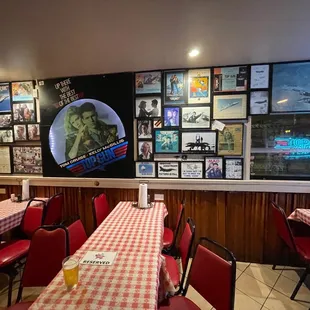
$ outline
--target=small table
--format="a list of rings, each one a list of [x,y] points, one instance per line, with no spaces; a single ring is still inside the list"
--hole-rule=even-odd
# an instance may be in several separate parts
[[[293,220],[300,221],[310,226],[310,209],[306,209],[296,208],[293,213],[288,217],[288,219]]]
[[[26,208],[29,201],[15,202],[13,202],[9,199],[5,200],[0,202],[0,234],[2,234],[20,225],[22,218]],[[41,202],[35,201],[31,203],[31,206],[34,206],[43,207]],[[47,201],[47,198],[34,198],[46,201]]]
[[[88,309],[157,309],[160,286],[167,285],[167,273],[161,252],[163,244],[164,218],[168,213],[164,203],[156,203],[153,208],[143,210],[133,207],[131,202],[120,202],[109,215],[76,253],[73,257],[80,259],[89,251],[114,251],[119,252],[112,266],[96,266],[79,264],[79,287],[67,293],[64,283],[62,270],[58,274],[33,304],[30,309],[50,309],[65,310]]]

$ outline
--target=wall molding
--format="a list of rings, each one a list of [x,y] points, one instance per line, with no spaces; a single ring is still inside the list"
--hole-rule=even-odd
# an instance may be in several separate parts
[[[140,183],[147,182],[150,189],[164,190],[168,189],[173,190],[189,190],[212,191],[247,192],[274,192],[297,193],[310,193],[310,181],[295,181],[261,180],[224,180],[176,179],[138,179],[94,178],[65,178],[21,175],[21,176],[14,175],[10,176],[0,176],[0,185],[21,185],[23,179],[30,179],[30,186],[44,186],[67,187],[98,188],[109,188],[132,189],[137,189]]]

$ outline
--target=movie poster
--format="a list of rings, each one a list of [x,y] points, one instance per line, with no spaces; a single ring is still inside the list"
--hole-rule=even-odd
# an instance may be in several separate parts
[[[0,111],[1,113],[6,112],[11,112],[11,106],[10,95],[9,84],[7,83],[3,84],[0,84]]]
[[[205,157],[205,178],[212,179],[222,179],[223,177],[223,158],[221,157]]]
[[[188,75],[188,103],[198,104],[203,103],[210,103],[210,96],[211,92],[210,81],[211,80],[210,75],[210,69],[197,69],[195,70],[189,70]]]
[[[133,145],[133,115],[127,111],[132,111],[133,107],[132,81],[133,75],[129,73],[97,75],[44,80],[38,81],[41,115],[41,123],[40,132],[42,145],[43,171],[43,176],[65,176],[115,178],[134,178]]]
[[[239,67],[230,67],[214,68],[214,92],[231,92],[246,91],[248,83],[248,73],[247,66],[241,66]]]

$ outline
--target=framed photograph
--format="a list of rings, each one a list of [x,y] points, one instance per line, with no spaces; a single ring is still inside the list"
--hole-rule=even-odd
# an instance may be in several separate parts
[[[157,120],[153,120],[153,127],[154,129],[158,128],[162,128],[162,120],[160,119],[155,119]]]
[[[12,82],[12,101],[14,102],[18,102],[33,101],[33,89],[34,89],[32,81],[25,81],[23,82]]]
[[[250,97],[250,114],[253,115],[257,115],[268,114],[269,102],[269,92],[267,91],[252,91]]]
[[[178,107],[164,107],[164,126],[167,127],[174,127],[179,126],[180,114],[180,108]]]
[[[11,111],[11,103],[10,92],[9,83],[0,83],[0,112],[3,113],[5,112],[10,113]]]
[[[42,164],[41,147],[37,146],[17,146],[19,147],[14,146],[13,148],[12,146],[13,154],[13,172],[16,173],[39,174],[43,173],[42,172]]]
[[[218,155],[225,156],[227,155],[242,156],[243,152],[243,124],[239,123],[240,124],[228,124],[224,127],[223,131],[219,132],[218,139]]]
[[[179,153],[179,131],[177,130],[171,130],[157,129],[154,131],[155,139],[155,153]]]
[[[237,67],[230,67],[214,68],[214,74],[213,78],[214,88],[214,92],[231,92],[246,91],[248,84],[248,71],[247,66],[241,66]]]
[[[194,153],[215,154],[216,152],[216,132],[214,131],[210,131],[206,132],[182,132],[182,150],[181,148],[182,153]]]
[[[156,177],[155,168],[155,162],[136,162],[136,177],[139,178],[154,178]]]
[[[147,140],[149,141],[139,141],[138,144],[138,160],[141,161],[149,161],[153,160],[153,145],[152,140]]]
[[[251,89],[257,89],[268,88],[269,86],[269,65],[252,65],[251,68]]]
[[[35,108],[34,103],[23,103],[19,104],[15,103],[13,105],[13,119],[15,123],[22,122],[34,122],[36,121],[35,112]]]
[[[195,161],[196,162],[183,161],[185,162],[181,162],[181,178],[198,179],[202,179],[203,177],[203,162]]]
[[[272,87],[272,97],[271,112],[305,112],[309,113],[310,109],[310,62],[297,62],[293,63],[273,64]]]
[[[210,107],[208,106],[196,107],[198,106],[189,106],[187,107],[182,107],[182,120],[181,124],[182,128],[206,128],[206,129],[210,128],[211,124]]]
[[[40,139],[40,124],[36,123],[38,124],[27,124],[27,129],[28,139],[32,141],[39,141]]]
[[[1,129],[0,132],[0,144],[11,143],[13,143],[13,130],[11,129]]]
[[[188,73],[188,103],[191,104],[210,103],[211,85],[211,70],[209,69],[197,69],[195,70],[189,70]]]
[[[152,137],[152,120],[137,120],[137,127],[138,139],[151,139]]]
[[[4,114],[0,115],[0,128],[3,127],[11,127],[12,125],[12,115],[10,114]]]
[[[216,119],[224,119],[228,120],[233,119],[246,119],[247,117],[247,95],[245,94],[241,94],[239,95],[218,95],[214,96],[213,111],[213,118]]]
[[[0,166],[0,174],[11,174],[11,162],[10,151],[10,147],[8,146],[1,146],[0,149],[0,159],[1,157]]]
[[[20,124],[16,125],[15,124],[13,128],[14,130],[14,141],[26,141],[27,139],[27,132],[26,125]]]
[[[225,179],[231,179],[242,180],[243,178],[243,159],[241,158],[226,158],[224,159],[225,167]]]
[[[159,178],[179,178],[179,162],[158,162],[157,165],[158,165],[157,172]]]
[[[153,72],[144,72],[136,73],[135,76],[135,85],[136,94],[146,94],[161,93],[161,73],[160,71],[157,71]]]
[[[205,178],[210,179],[220,179],[224,178],[223,163],[223,157],[205,157]]]
[[[159,97],[138,97],[135,104],[136,116],[138,118],[157,118],[161,116],[161,98]]]
[[[185,71],[176,71],[172,72],[165,72],[165,104],[184,104],[186,99],[186,92],[187,88],[186,81],[186,76]]]

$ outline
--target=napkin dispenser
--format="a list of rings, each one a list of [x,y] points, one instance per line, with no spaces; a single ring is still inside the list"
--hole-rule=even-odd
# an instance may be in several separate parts
[[[23,180],[22,183],[22,200],[28,200],[30,196],[29,187],[29,179],[25,179],[27,180]]]
[[[140,208],[148,208],[148,197],[147,188],[147,184],[139,184],[139,189],[138,206]]]

